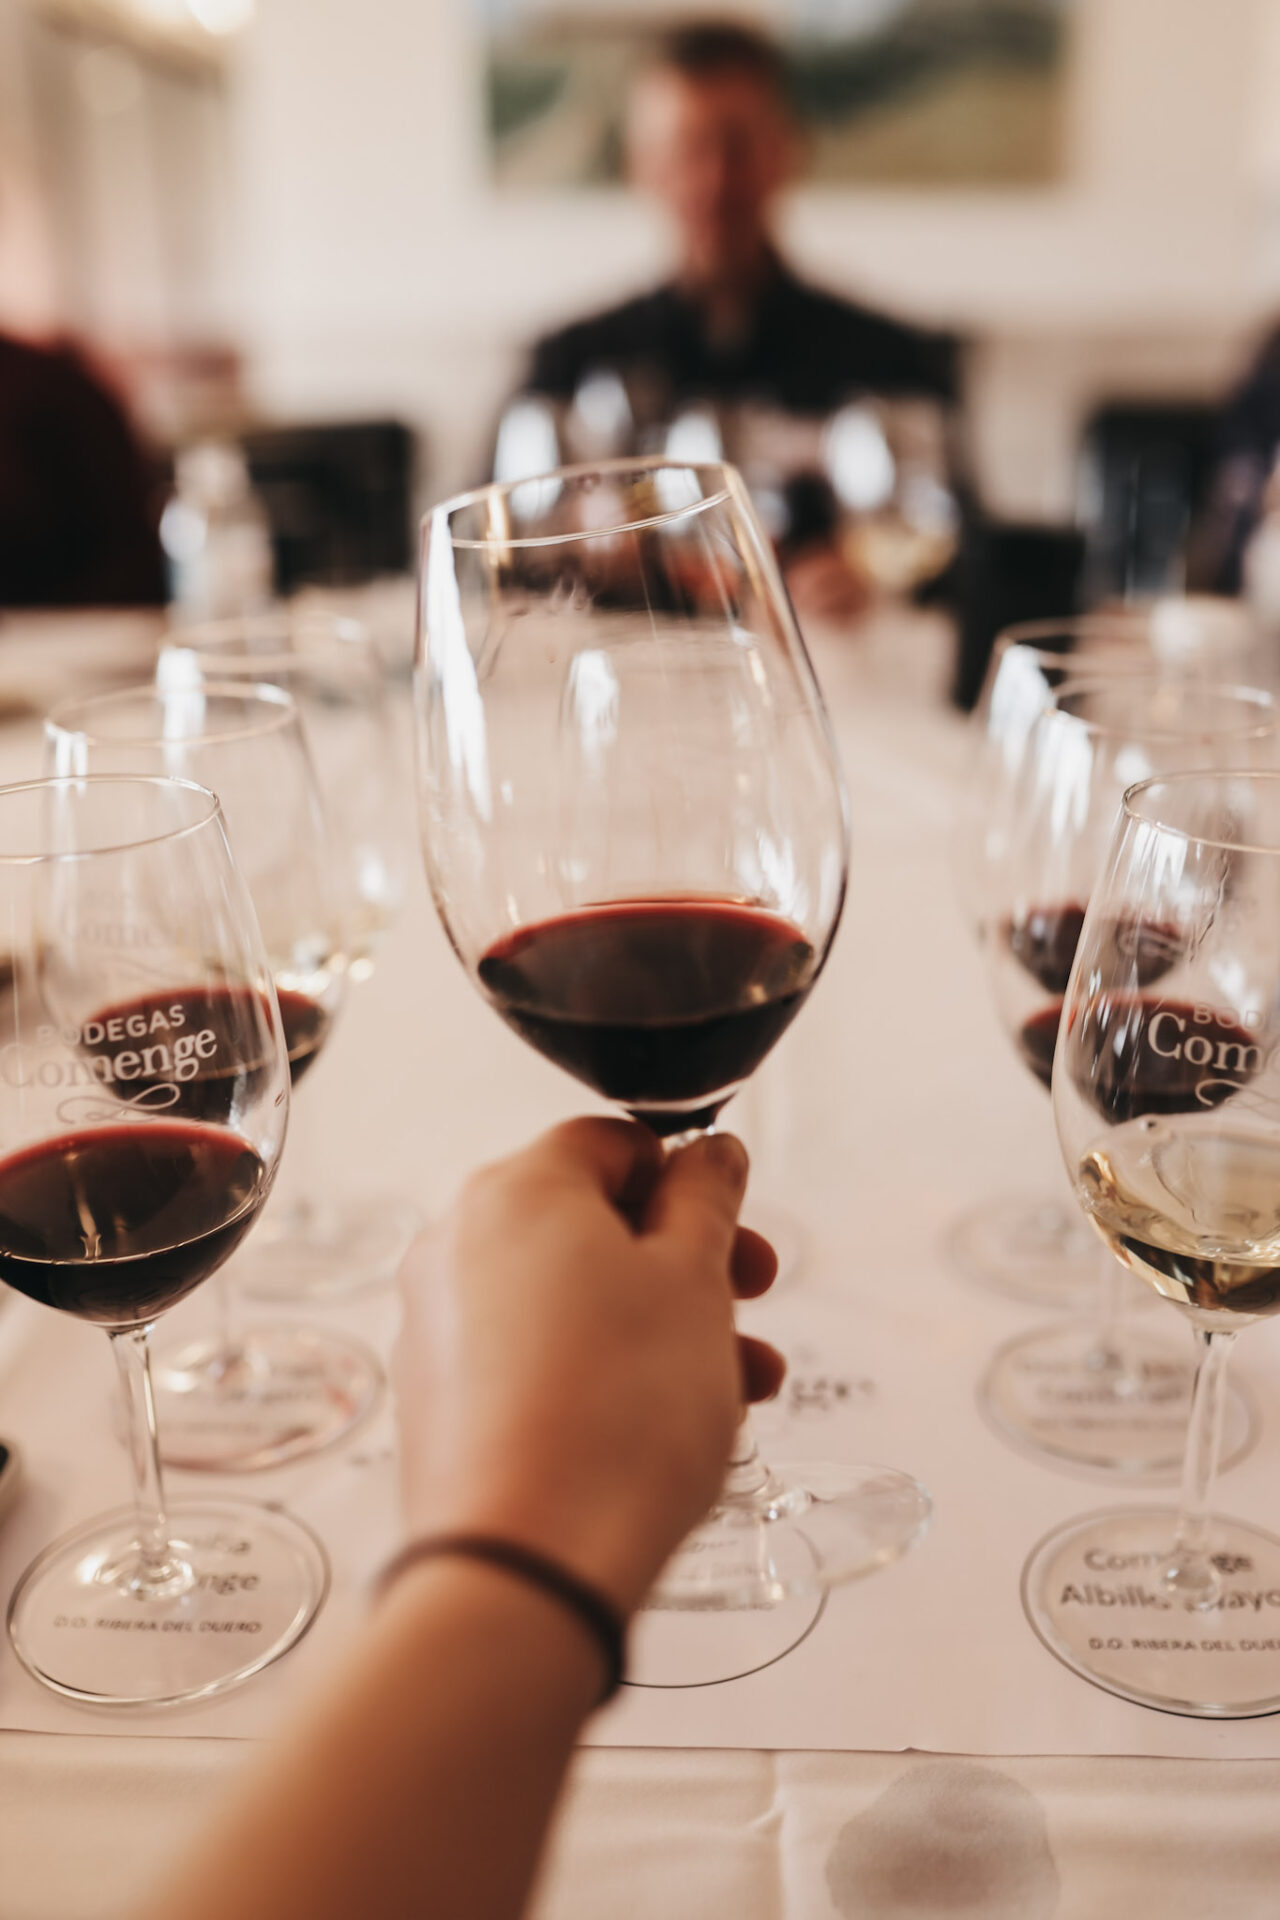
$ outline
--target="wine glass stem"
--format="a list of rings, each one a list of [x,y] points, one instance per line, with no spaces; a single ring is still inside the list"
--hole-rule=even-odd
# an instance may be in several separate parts
[[[721,1496],[723,1503],[752,1498],[765,1489],[769,1479],[768,1470],[758,1450],[749,1413],[744,1413],[739,1425],[725,1475]]]
[[[749,1412],[744,1410],[736,1433],[720,1496],[721,1505],[754,1501],[770,1484],[769,1470],[758,1449]],[[668,1155],[718,1130],[714,1122],[710,1126],[689,1129],[667,1138],[663,1144]]]
[[[129,1449],[134,1473],[138,1533],[137,1546],[143,1580],[165,1581],[172,1572],[167,1513],[156,1423],[155,1403],[150,1372],[149,1340],[150,1328],[146,1327],[112,1331],[109,1336],[120,1374],[125,1400]]]
[[[1126,1371],[1122,1336],[1125,1302],[1124,1290],[1126,1279],[1125,1271],[1111,1251],[1103,1246],[1098,1251],[1097,1352],[1100,1363],[1106,1370],[1118,1373]]]
[[[287,1198],[287,1216],[294,1232],[304,1233],[317,1212],[319,1191],[318,1144],[317,1129],[312,1120],[310,1106],[304,1100],[300,1111],[299,1097],[295,1088],[291,1096],[288,1144],[289,1152],[289,1190]],[[316,1071],[322,1063],[317,1062],[311,1070]]]
[[[1233,1331],[1207,1332],[1198,1327],[1194,1330],[1199,1354],[1183,1467],[1178,1520],[1173,1554],[1164,1574],[1165,1585],[1198,1605],[1210,1605],[1222,1594],[1221,1580],[1209,1557],[1212,1522],[1209,1505],[1219,1459],[1227,1388],[1227,1367],[1237,1334]]]

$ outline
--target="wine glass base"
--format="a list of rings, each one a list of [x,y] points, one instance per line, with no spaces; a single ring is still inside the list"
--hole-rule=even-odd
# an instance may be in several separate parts
[[[43,1685],[72,1700],[109,1707],[156,1707],[210,1698],[244,1682],[287,1652],[309,1628],[328,1592],[329,1570],[324,1548],[308,1528],[285,1513],[243,1502],[179,1500],[169,1513],[169,1531],[177,1559],[192,1576],[182,1592],[159,1600],[134,1593],[109,1574],[129,1562],[136,1540],[137,1516],[132,1508],[92,1520],[56,1541],[31,1564],[15,1588],[8,1610],[8,1632],[19,1662]]]
[[[886,1566],[904,1554],[923,1533],[933,1510],[929,1494],[908,1474],[881,1467],[803,1463],[774,1469],[757,1492],[725,1496],[680,1547],[661,1575],[647,1604],[651,1612],[728,1612],[774,1608],[798,1598],[806,1600]]]
[[[152,1369],[162,1455],[166,1465],[194,1471],[245,1472],[275,1467],[335,1445],[362,1424],[377,1407],[386,1380],[376,1356],[358,1341],[317,1328],[260,1326],[244,1329],[230,1350],[212,1338],[157,1352]]]
[[[770,1606],[713,1612],[644,1607],[631,1627],[626,1684],[640,1688],[689,1688],[723,1683],[757,1673],[779,1661],[810,1636],[826,1608],[826,1594],[799,1595]]]
[[[1024,1568],[1021,1593],[1028,1620],[1046,1648],[1081,1678],[1130,1702],[1178,1714],[1209,1719],[1249,1718],[1280,1712],[1280,1539],[1236,1519],[1213,1516],[1211,1554],[1224,1582],[1220,1602],[1203,1610],[1167,1593],[1160,1571],[1173,1545],[1177,1517],[1171,1508],[1130,1508],[1094,1513],[1054,1531],[1035,1548]]]
[[[1002,1437],[1042,1457],[1104,1473],[1141,1477],[1174,1476],[1181,1470],[1195,1374],[1195,1351],[1186,1327],[1171,1318],[1169,1323],[1154,1317],[1123,1329],[1118,1343],[1124,1364],[1117,1365],[1100,1350],[1097,1321],[1077,1321],[1033,1329],[998,1348],[978,1389],[981,1408]],[[1221,1464],[1232,1465],[1247,1452],[1255,1437],[1253,1409],[1235,1382],[1227,1386]]]
[[[393,1283],[404,1254],[425,1223],[422,1213],[410,1203],[394,1199],[374,1198],[288,1212],[274,1223],[268,1215],[247,1247],[237,1255],[233,1275],[236,1286],[251,1297],[302,1305],[341,1300]]]
[[[946,1239],[947,1257],[967,1279],[986,1288],[1041,1307],[1083,1308],[1092,1298],[1097,1288],[1098,1241],[1074,1203],[1024,1195],[992,1199],[957,1220]]]

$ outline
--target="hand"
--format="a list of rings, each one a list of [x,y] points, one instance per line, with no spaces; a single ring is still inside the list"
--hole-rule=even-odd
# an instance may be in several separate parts
[[[837,548],[823,542],[809,544],[799,549],[785,566],[786,583],[797,613],[802,618],[839,622],[856,619],[867,610],[873,596],[865,578],[853,568]]]
[[[626,1614],[638,1606],[672,1551],[714,1501],[745,1400],[775,1393],[784,1375],[782,1357],[761,1342],[734,1338],[732,1300],[765,1292],[776,1272],[776,1256],[761,1237],[736,1225],[749,1162],[733,1136],[713,1134],[668,1157],[644,1127],[622,1120],[584,1119],[556,1128],[521,1153],[472,1177],[449,1223],[411,1249],[400,1274],[406,1314],[396,1357],[408,1536],[455,1529],[488,1530],[547,1553],[605,1592]]]

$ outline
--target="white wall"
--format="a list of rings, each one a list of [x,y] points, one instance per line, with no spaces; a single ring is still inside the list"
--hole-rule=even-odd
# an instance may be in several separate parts
[[[1265,80],[1280,94],[1271,0],[1078,0],[1069,169],[1061,185],[1038,193],[797,192],[785,215],[785,236],[799,262],[824,280],[984,336],[974,369],[979,449],[990,492],[1008,511],[1062,512],[1070,499],[1070,449],[1081,409],[1114,384],[1209,391],[1226,378],[1264,301],[1280,294],[1280,239],[1264,244],[1280,193],[1265,194],[1267,165],[1280,180],[1280,147],[1263,137]],[[532,332],[639,284],[662,268],[664,237],[646,210],[619,193],[533,198],[495,195],[485,180],[478,60],[466,0],[260,0],[259,22],[242,44],[236,75],[236,142],[243,212],[244,321],[259,399],[278,410],[341,413],[385,407],[425,424],[434,485],[448,487],[472,474],[498,401]]]

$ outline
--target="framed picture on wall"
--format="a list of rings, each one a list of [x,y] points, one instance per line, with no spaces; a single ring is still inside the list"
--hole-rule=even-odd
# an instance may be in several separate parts
[[[808,178],[822,184],[869,187],[1026,187],[1050,183],[1061,175],[1071,16],[1076,0],[757,0],[731,13],[774,34],[784,49],[796,110],[807,138]],[[642,0],[473,0],[484,36],[488,123],[494,175],[500,186],[552,189],[608,186],[622,177],[624,104],[629,76],[664,30],[716,10],[645,5]]]

